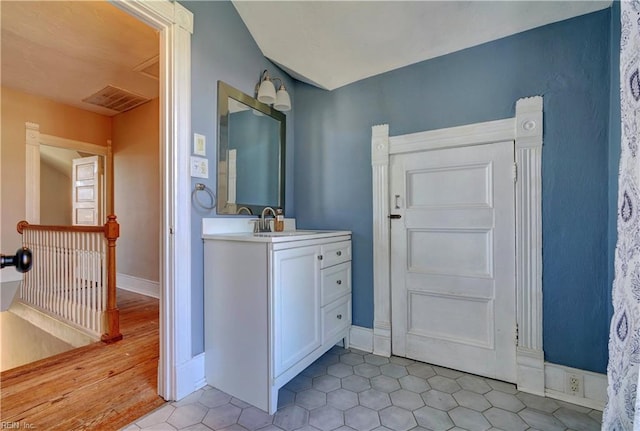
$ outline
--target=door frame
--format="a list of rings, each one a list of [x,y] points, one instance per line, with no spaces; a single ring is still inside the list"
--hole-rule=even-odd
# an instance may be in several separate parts
[[[160,38],[160,128],[161,202],[160,245],[160,355],[158,371],[158,392],[165,400],[178,400],[200,388],[202,371],[192,357],[191,292],[191,229],[190,212],[191,180],[189,166],[191,135],[191,36],[194,30],[193,13],[177,2],[168,0],[154,1],[110,0],[114,5],[157,30]]]
[[[113,202],[113,173],[112,168],[113,164],[112,141],[108,139],[105,146],[40,133],[38,123],[25,122],[25,181],[26,185],[25,204],[25,216],[27,221],[32,224],[40,224],[40,146],[43,145],[89,153],[103,157],[105,162],[104,168],[105,180],[105,214],[111,214]]]
[[[390,180],[389,163],[390,155],[420,151],[476,145],[510,140],[515,142],[515,170],[517,179],[515,188],[516,270],[516,312],[517,336],[516,359],[517,386],[519,390],[544,396],[544,356],[542,340],[542,265],[541,164],[543,128],[543,98],[539,96],[518,99],[515,117],[499,120],[390,137],[388,124],[372,126],[371,148],[373,197],[373,260],[374,308],[373,353],[384,356],[391,356],[391,303],[390,232],[389,213],[390,203],[389,188]]]
[[[194,30],[194,14],[177,2],[168,0],[145,1],[123,0],[108,0],[115,6],[158,31],[160,42],[160,162],[161,166],[160,283],[160,345],[158,373],[158,394],[166,400],[179,400],[202,386],[204,380],[202,358],[192,356],[191,293],[191,222],[190,217],[191,199],[191,186],[189,166],[191,126],[191,36]],[[26,147],[27,180],[26,197],[33,196],[35,184],[38,184],[38,203],[27,198],[26,215],[28,221],[35,224],[39,221],[39,147],[33,144],[33,131],[27,128]],[[112,189],[107,191],[109,201],[112,195]],[[37,179],[33,174],[34,169],[38,169]],[[35,167],[36,154],[38,163]]]

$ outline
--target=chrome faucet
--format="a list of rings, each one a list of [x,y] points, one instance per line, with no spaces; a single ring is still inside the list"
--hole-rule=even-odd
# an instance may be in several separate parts
[[[238,214],[242,214],[243,211],[250,215],[254,215],[253,214],[251,210],[251,209],[245,206],[242,206],[238,208],[236,213]]]
[[[273,216],[274,221],[276,216],[275,210],[271,207],[266,206],[263,210],[261,214],[260,227],[260,232],[269,232],[271,231],[269,222],[266,218],[266,214],[270,211]]]

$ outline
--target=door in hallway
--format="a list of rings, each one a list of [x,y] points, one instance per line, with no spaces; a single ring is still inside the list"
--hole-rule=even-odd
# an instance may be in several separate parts
[[[515,341],[515,265],[514,142],[500,142],[485,145],[426,151],[392,156],[390,168],[390,213],[401,215],[400,219],[391,219],[392,335],[393,354],[506,381],[516,381]]]
[[[86,225],[93,226],[103,224],[102,181],[103,176],[102,165],[100,156],[90,156],[81,158],[73,159],[72,164],[72,203],[73,207],[72,216],[72,221],[73,225]]]

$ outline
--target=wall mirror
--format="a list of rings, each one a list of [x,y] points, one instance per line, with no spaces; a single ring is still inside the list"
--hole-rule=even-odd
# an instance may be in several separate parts
[[[285,181],[285,147],[286,115],[218,80],[218,151],[217,214],[250,214],[259,215],[266,206],[284,208]]]

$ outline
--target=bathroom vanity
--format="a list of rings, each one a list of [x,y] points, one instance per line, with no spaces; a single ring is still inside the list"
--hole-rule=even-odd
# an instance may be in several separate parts
[[[207,383],[235,397],[273,414],[277,410],[278,390],[342,339],[347,347],[351,322],[351,233],[347,231],[292,231],[265,233],[240,232],[209,234],[204,230],[205,324],[205,371]]]

